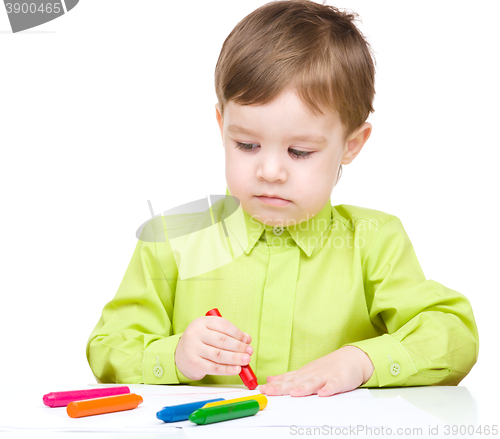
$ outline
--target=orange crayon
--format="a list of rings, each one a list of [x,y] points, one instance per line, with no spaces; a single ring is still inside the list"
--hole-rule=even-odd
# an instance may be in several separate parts
[[[121,411],[133,409],[143,402],[143,398],[139,395],[130,392],[129,394],[117,395],[106,397],[91,399],[70,402],[67,406],[67,412],[70,417],[75,418]]]

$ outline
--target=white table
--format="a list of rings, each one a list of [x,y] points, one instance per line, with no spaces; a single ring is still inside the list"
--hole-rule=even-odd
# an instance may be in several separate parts
[[[144,402],[136,409],[122,412],[76,419],[68,418],[65,408],[49,408],[44,406],[42,400],[43,394],[56,391],[102,387],[96,384],[82,385],[65,389],[47,385],[17,386],[12,384],[0,386],[0,430],[2,438],[31,436],[39,438],[72,437],[84,438],[89,435],[93,438],[139,439],[168,438],[225,438],[286,437],[326,437],[345,436],[368,437],[380,436],[433,437],[461,438],[474,436],[469,433],[478,429],[478,410],[476,399],[466,387],[459,386],[370,389],[359,389],[331,397],[321,398],[316,395],[297,398],[288,396],[268,397],[268,407],[254,416],[205,426],[197,426],[187,421],[171,424],[164,423],[156,419],[156,412],[164,406],[218,397],[234,398],[259,393],[257,389],[249,392],[244,386],[159,386],[129,385],[131,392],[143,395]],[[499,436],[491,433],[475,436],[483,438],[494,438]]]

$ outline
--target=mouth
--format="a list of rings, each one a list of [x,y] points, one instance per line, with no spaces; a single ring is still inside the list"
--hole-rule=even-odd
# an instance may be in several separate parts
[[[288,205],[292,201],[275,196],[267,195],[256,195],[257,200],[258,199],[262,202],[269,205],[277,206],[281,206]]]
[[[257,197],[262,198],[267,198],[280,200],[289,201],[291,201],[280,197],[276,195],[271,195],[263,194],[261,195],[256,195]]]

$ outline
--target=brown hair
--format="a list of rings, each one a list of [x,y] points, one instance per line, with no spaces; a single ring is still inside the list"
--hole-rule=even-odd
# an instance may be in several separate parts
[[[222,117],[225,104],[230,100],[239,105],[264,105],[272,101],[291,85],[296,90],[305,107],[315,115],[338,111],[344,128],[344,141],[363,123],[374,110],[372,104],[375,93],[374,83],[375,69],[370,46],[354,23],[358,14],[344,12],[330,5],[320,4],[307,0],[280,0],[267,3],[249,14],[239,22],[224,41],[215,70],[215,87]]]

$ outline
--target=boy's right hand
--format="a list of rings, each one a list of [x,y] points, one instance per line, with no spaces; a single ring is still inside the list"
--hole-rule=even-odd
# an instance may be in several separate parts
[[[174,356],[177,367],[183,375],[192,380],[200,380],[207,375],[238,375],[241,371],[241,366],[249,364],[253,349],[249,344],[251,340],[250,335],[243,332],[227,320],[221,317],[209,316],[203,316],[192,321],[188,326],[179,340]]]

